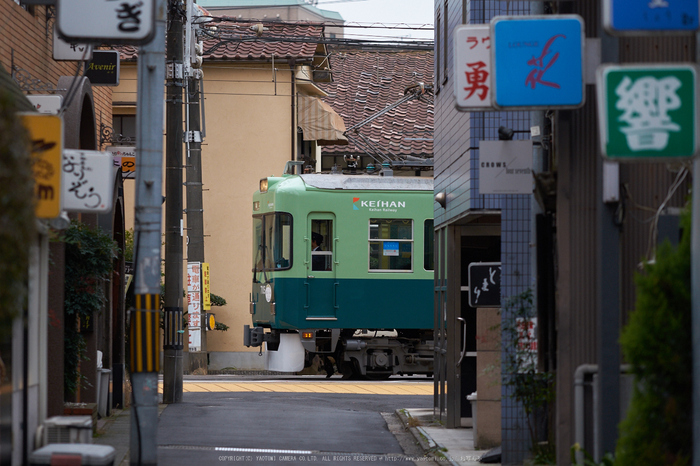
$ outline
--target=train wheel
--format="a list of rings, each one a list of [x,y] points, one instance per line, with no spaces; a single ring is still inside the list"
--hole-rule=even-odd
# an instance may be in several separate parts
[[[342,375],[342,378],[346,380],[357,380],[361,378],[361,373],[358,368],[355,360],[350,361],[343,361],[341,364],[339,369]]]

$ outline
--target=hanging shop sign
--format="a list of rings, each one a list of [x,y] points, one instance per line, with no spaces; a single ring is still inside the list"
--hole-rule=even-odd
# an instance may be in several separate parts
[[[546,16],[497,16],[491,21],[492,85],[494,108],[510,110],[565,109],[577,108],[583,105],[585,100],[585,90],[583,70],[584,44],[585,44],[583,19],[577,15],[550,15]]]
[[[692,157],[698,153],[699,120],[697,103],[698,73],[696,65],[688,63],[678,64],[612,65],[601,67],[598,72],[597,83],[601,151],[604,156],[615,161],[667,161]]]
[[[696,0],[603,0],[603,16],[604,28],[612,35],[638,35],[677,34],[693,34],[700,28],[699,15],[700,2]]]
[[[108,212],[112,210],[114,190],[115,172],[111,155],[106,152],[68,149],[63,151],[62,166],[62,174],[63,180],[62,185],[63,209],[69,212]]]
[[[458,111],[493,110],[491,99],[491,52],[490,29],[489,25],[480,24],[478,25],[461,25],[456,28],[454,34],[454,57],[455,69],[453,90],[455,99],[455,106]]]
[[[128,44],[138,45],[149,43],[155,33],[155,0],[126,0],[122,1],[106,0],[59,0],[57,10],[57,21],[59,32],[66,40],[91,43]]]

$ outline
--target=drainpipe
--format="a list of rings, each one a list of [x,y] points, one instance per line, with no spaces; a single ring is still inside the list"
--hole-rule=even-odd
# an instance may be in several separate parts
[[[597,364],[584,364],[577,367],[574,378],[575,400],[574,399],[575,413],[575,444],[576,442],[582,449],[585,441],[585,408],[584,404],[585,388],[585,379],[586,375],[597,373],[598,369]],[[575,454],[576,464],[583,464],[584,457],[583,452],[580,448]]]
[[[584,464],[584,454],[582,449],[585,441],[585,406],[584,402],[585,392],[585,379],[586,375],[598,373],[598,364],[584,364],[577,367],[574,377],[574,381],[575,397],[574,401],[575,409],[575,442],[582,448],[575,452],[576,465]],[[595,408],[596,400],[596,392],[594,384],[594,430],[597,430],[598,419],[596,419],[597,412]],[[631,364],[622,364],[620,367],[620,373],[626,374],[631,372]],[[599,445],[594,445],[594,450],[598,450]],[[597,442],[597,438],[594,434],[594,442]],[[626,410],[627,406],[620,407]]]
[[[296,135],[297,131],[295,121],[296,123],[296,108],[295,101],[296,97],[295,78],[295,59],[293,58],[289,60],[289,64],[291,75],[291,156],[290,160],[294,161],[296,158]]]

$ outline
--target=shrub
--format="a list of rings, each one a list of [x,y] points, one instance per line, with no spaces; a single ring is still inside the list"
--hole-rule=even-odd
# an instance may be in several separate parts
[[[616,464],[623,465],[651,464],[656,465],[684,465],[690,463],[692,449],[692,353],[691,330],[690,247],[690,209],[686,209],[681,219],[684,230],[680,244],[675,248],[667,241],[658,248],[655,264],[645,264],[644,273],[636,275],[637,293],[636,308],[621,335],[621,345],[626,361],[631,364],[636,383],[628,414],[621,424],[616,454]]]
[[[65,318],[64,349],[64,387],[66,395],[75,393],[81,378],[79,370],[80,359],[87,359],[85,352],[86,347],[85,340],[80,331],[80,326],[85,327],[106,302],[105,283],[109,279],[114,260],[117,256],[117,249],[110,236],[99,229],[94,229],[77,221],[73,221],[62,238],[65,243],[65,282],[64,286],[65,296],[64,300]]]
[[[11,333],[13,319],[18,315],[20,309],[26,305],[28,267],[30,245],[36,240],[36,223],[34,211],[34,183],[30,153],[29,136],[16,115],[16,110],[12,96],[6,91],[0,88],[0,259],[0,325],[0,338],[5,342]]]

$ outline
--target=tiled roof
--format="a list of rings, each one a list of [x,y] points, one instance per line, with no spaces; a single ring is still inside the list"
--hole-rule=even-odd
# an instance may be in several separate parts
[[[343,19],[340,13],[333,11],[321,9],[303,0],[199,0],[198,4],[213,11],[215,9],[231,9],[252,8],[279,7],[297,7],[308,10],[319,15],[330,19],[342,21]]]
[[[217,39],[209,39],[204,41],[204,51],[210,53],[205,53],[204,60],[270,60],[274,54],[275,59],[300,58],[312,59],[317,47],[317,43],[323,35],[323,27],[319,25],[265,22],[265,30],[261,37],[257,37],[254,32],[250,30],[252,23],[235,22],[222,22],[216,24],[222,39],[227,41],[216,47],[221,41]]]
[[[345,125],[349,128],[404,97],[404,90],[422,81],[425,85],[433,85],[433,51],[409,51],[397,52],[375,51],[332,50],[331,63],[333,82],[318,85],[329,95],[323,99],[343,118]],[[382,149],[397,155],[432,156],[433,148],[434,107],[431,97],[423,100],[413,100],[398,106],[359,129],[360,133]],[[351,143],[345,146],[323,146],[323,154],[361,154],[365,151]]]
[[[207,24],[217,27],[217,38],[212,38],[204,41],[204,60],[248,60],[253,61],[270,60],[274,54],[275,59],[313,59],[317,47],[317,43],[323,36],[323,29],[321,25],[307,23],[303,24],[268,22],[264,24],[265,29],[259,38],[250,28],[255,23],[221,21]],[[120,51],[122,60],[136,59],[137,54],[137,48],[132,46],[123,46],[116,48]]]

